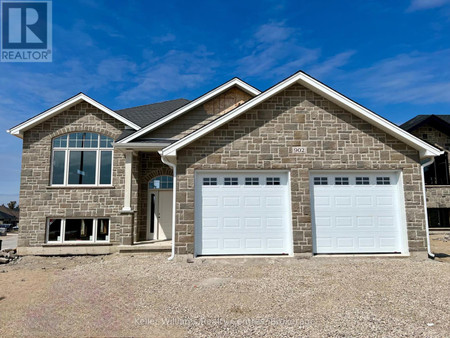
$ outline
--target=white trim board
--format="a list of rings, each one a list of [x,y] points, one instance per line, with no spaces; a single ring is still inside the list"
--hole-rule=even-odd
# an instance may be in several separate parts
[[[140,128],[139,126],[110,109],[91,98],[84,93],[80,93],[49,109],[10,129],[7,132],[22,139],[23,132],[47,120],[65,110],[83,101],[88,103],[130,127],[138,131]]]
[[[116,143],[127,143],[151,131],[172,120],[194,108],[202,104],[216,96],[221,94],[229,89],[234,86],[235,86],[243,90],[253,96],[258,96],[261,92],[257,89],[251,86],[238,78],[234,78],[229,81],[212,90],[187,104],[183,106],[164,117],[144,127],[138,131],[124,138]]]
[[[436,148],[414,136],[391,122],[383,118],[327,86],[303,72],[298,72],[270,88],[254,98],[248,101],[239,107],[217,119],[204,127],[192,133],[162,150],[162,156],[176,156],[176,151],[182,148],[230,121],[239,116],[245,112],[292,85],[298,83],[304,86],[341,107],[405,143],[418,150],[420,154],[420,158],[426,158],[440,155],[442,152]]]

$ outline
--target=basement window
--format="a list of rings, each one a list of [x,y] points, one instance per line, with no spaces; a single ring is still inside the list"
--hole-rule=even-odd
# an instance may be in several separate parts
[[[93,243],[104,242],[109,242],[110,220],[106,218],[66,218],[68,219],[60,218],[49,218],[47,221],[47,243],[82,243],[89,242]]]

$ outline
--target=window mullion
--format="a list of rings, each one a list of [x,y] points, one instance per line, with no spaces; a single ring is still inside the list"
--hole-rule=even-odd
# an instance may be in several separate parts
[[[100,169],[101,161],[100,157],[101,155],[101,151],[98,149],[97,148],[96,155],[96,180],[95,178],[96,185],[100,185]]]
[[[99,219],[95,218],[93,220],[93,232],[92,230],[93,238],[93,242],[96,242],[97,236],[97,224],[98,220]]]
[[[65,162],[64,179],[64,185],[66,186],[68,185],[69,167],[69,157],[70,151],[71,150],[67,149],[65,151]]]
[[[63,218],[61,220],[61,242],[64,243],[65,241],[65,224],[66,220],[67,219]]]

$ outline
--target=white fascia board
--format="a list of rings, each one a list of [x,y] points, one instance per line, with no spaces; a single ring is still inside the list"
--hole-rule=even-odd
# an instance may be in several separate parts
[[[164,148],[170,145],[172,143],[163,142],[153,143],[149,143],[141,142],[122,144],[114,141],[113,146],[115,148],[122,149],[137,150],[141,150],[146,149],[153,150],[157,149],[159,150]]]
[[[376,114],[341,94],[323,84],[315,79],[303,74],[305,76],[301,79],[300,83],[306,87],[339,106],[351,112],[355,115],[385,132],[409,145],[417,150],[421,153],[421,158],[440,155],[442,151],[415,136],[389,121]]]
[[[163,149],[163,155],[176,154],[177,150],[182,148],[188,144],[209,133],[215,129],[223,125],[252,108],[288,87],[297,82],[326,98],[343,108],[350,111],[359,117],[398,139],[418,150],[420,153],[421,158],[441,155],[441,151],[416,137],[392,123],[386,120],[360,105],[302,72],[299,72],[284,80],[227,114],[217,119],[206,126],[194,132],[180,140]]]
[[[234,86],[236,86],[253,96],[258,96],[261,92],[257,89],[253,87],[238,78],[234,78],[229,81],[191,102],[181,107],[173,112],[149,125],[141,129],[137,132],[119,141],[119,143],[127,143],[153,130],[187,112],[192,109],[193,109]]]
[[[130,127],[138,131],[140,128],[139,126],[125,118],[103,105],[86,95],[81,93],[45,111],[22,123],[6,131],[12,135],[22,138],[23,132],[39,124],[65,110],[83,101],[88,103]]]

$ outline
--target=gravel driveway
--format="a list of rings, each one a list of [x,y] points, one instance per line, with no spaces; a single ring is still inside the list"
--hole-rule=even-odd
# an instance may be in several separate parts
[[[429,260],[361,258],[261,259],[234,259],[198,260],[193,263],[166,261],[167,254],[139,255],[116,254],[108,256],[84,257],[23,257],[15,264],[0,266],[0,277],[3,286],[0,292],[0,336],[22,335],[67,336],[196,336],[311,336],[315,337],[332,336],[448,336],[450,329],[450,263]]]

